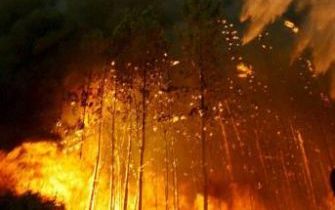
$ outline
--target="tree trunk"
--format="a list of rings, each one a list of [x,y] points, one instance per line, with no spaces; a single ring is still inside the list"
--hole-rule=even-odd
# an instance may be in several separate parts
[[[110,181],[110,210],[113,210],[115,202],[114,204],[115,199],[114,194],[115,190],[114,181],[114,176],[115,172],[114,171],[115,153],[115,121],[116,115],[115,117],[116,111],[116,98],[117,84],[116,79],[117,78],[113,77],[114,81],[114,87],[113,102],[112,121],[112,127],[111,146],[111,162]]]
[[[106,72],[106,68],[104,71],[103,77],[101,82],[100,91],[99,91],[101,96],[100,99],[100,114],[99,112],[100,117],[99,126],[98,137],[97,154],[96,163],[94,168],[93,177],[93,181],[91,193],[90,197],[89,210],[93,210],[94,208],[94,203],[97,185],[99,172],[99,168],[101,159],[101,142],[102,136],[103,118],[104,98]]]
[[[167,132],[165,128],[164,132],[165,148],[165,168],[166,172],[165,183],[165,209],[168,210],[169,208],[169,154],[168,149],[169,151],[169,146],[167,136]]]
[[[177,168],[177,160],[175,154],[175,148],[174,150],[175,143],[173,139],[172,141],[172,148],[173,164],[173,179],[174,195],[174,210],[179,210],[179,198],[178,185]]]
[[[131,148],[132,148],[131,135],[129,135],[128,144],[127,158],[127,162],[125,178],[124,194],[123,209],[123,210],[127,210],[128,206],[128,190],[129,176],[130,164]],[[131,127],[132,129],[132,126]]]
[[[82,158],[83,146],[86,137],[85,132],[86,131],[85,129],[86,127],[85,120],[87,112],[87,104],[89,96],[89,91],[91,83],[92,77],[92,73],[91,69],[88,76],[88,80],[86,84],[85,85],[85,89],[83,94],[82,95],[81,105],[83,106],[82,121],[82,132],[80,145],[79,154],[80,159]]]
[[[143,70],[143,77],[142,104],[142,139],[140,147],[140,159],[139,182],[139,189],[138,196],[139,194],[138,201],[138,209],[141,210],[142,210],[143,200],[143,177],[144,157],[146,140],[146,107],[146,98],[147,92],[146,88],[147,84],[147,75],[146,67],[144,67]]]
[[[207,155],[206,134],[205,129],[206,131],[206,117],[205,96],[205,87],[204,72],[204,68],[202,63],[201,48],[200,48],[199,69],[200,90],[200,97],[201,95],[200,104],[200,114],[201,120],[200,124],[201,132],[201,141],[202,149],[201,147],[202,153],[202,168],[204,181],[203,188],[203,194],[204,198],[203,207],[204,210],[208,210],[208,184],[207,163]]]

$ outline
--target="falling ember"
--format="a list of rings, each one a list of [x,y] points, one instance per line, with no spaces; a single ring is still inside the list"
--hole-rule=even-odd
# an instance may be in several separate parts
[[[288,20],[285,20],[284,23],[284,25],[288,28],[292,30],[292,32],[297,34],[298,32],[299,34],[299,28],[292,22]]]
[[[181,61],[176,60],[177,61],[171,61],[171,66],[176,66],[181,63],[179,62]]]
[[[251,66],[247,66],[247,65],[243,63],[239,63],[236,67],[238,73],[238,77],[241,78],[246,78],[251,75],[253,74],[253,70]]]

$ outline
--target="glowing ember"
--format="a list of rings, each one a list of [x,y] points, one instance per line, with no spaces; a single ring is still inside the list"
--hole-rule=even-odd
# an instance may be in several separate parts
[[[246,78],[251,75],[252,75],[253,71],[251,66],[247,66],[247,65],[243,63],[239,63],[236,67],[238,72],[238,77],[241,78]]]
[[[286,20],[285,19],[284,24],[287,28],[291,29],[293,33],[299,33],[299,28],[292,22],[288,20]]]

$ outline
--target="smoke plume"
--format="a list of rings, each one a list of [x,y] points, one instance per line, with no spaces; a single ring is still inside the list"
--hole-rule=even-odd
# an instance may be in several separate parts
[[[285,12],[292,1],[293,0],[276,0],[272,1],[264,0],[245,0],[245,2],[242,13],[240,18],[243,23],[249,19],[251,23],[249,28],[245,34],[243,39],[243,43],[247,43],[254,39],[257,35],[261,33],[265,27],[267,25],[275,21],[277,17],[281,16]]]
[[[250,21],[250,25],[243,39],[244,43],[247,43],[254,39],[257,35],[263,31],[266,26],[274,22],[279,17],[283,15],[288,9],[291,6],[295,7],[297,13],[299,14],[307,12],[306,17],[301,25],[301,31],[293,54],[293,58],[298,57],[301,53],[307,49],[311,49],[311,53],[315,69],[315,73],[322,74],[326,72],[330,69],[331,65],[335,60],[335,56],[333,52],[335,49],[335,27],[334,23],[335,19],[335,15],[333,12],[335,8],[335,1],[331,0],[278,0],[274,1],[262,0],[245,0],[241,17],[241,21]]]

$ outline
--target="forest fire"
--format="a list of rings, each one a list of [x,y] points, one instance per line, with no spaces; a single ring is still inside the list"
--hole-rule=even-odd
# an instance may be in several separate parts
[[[330,1],[322,0],[320,5],[313,1],[291,0],[269,2],[265,0],[225,1],[211,0],[197,1],[167,0],[163,5],[150,0],[143,4],[130,0],[121,5],[113,0],[53,0],[47,3],[39,0],[30,3],[18,0],[26,10],[16,9],[15,2],[4,0],[6,4],[0,5],[0,11],[11,11],[9,16],[0,16],[0,29],[12,28],[0,34],[0,209],[51,210],[335,210],[335,204],[335,143],[335,123],[333,54],[334,44],[333,15],[326,16],[320,11],[335,7]],[[324,33],[323,40],[315,38]]]
[[[109,72],[105,71],[92,77],[84,89],[78,89],[79,85],[73,85],[64,104],[62,117],[55,125],[54,131],[63,139],[58,143],[46,142],[24,143],[7,154],[3,153],[0,172],[2,189],[13,190],[19,195],[29,192],[37,193],[47,199],[53,199],[67,209],[137,209],[141,190],[144,209],[203,209],[204,197],[201,190],[202,175],[195,171],[201,170],[201,156],[193,156],[202,151],[196,148],[201,136],[196,131],[200,123],[196,118],[201,118],[201,112],[192,116],[193,108],[200,99],[197,95],[185,99],[180,106],[170,94],[161,88],[164,76],[159,76],[162,71],[152,72],[159,75],[148,77],[147,84],[153,92],[147,99],[151,103],[146,103],[146,151],[141,146],[143,139],[143,118],[141,85],[145,84],[139,74],[131,86],[116,79],[114,61]],[[329,169],[323,165],[320,149],[315,149],[315,158],[322,170],[312,168],[310,157],[306,154],[313,148],[308,148],[301,132],[288,123],[287,130],[276,131],[275,135],[279,144],[277,153],[272,155],[265,149],[261,131],[256,130],[251,143],[247,143],[248,139],[244,134],[243,122],[233,112],[230,102],[226,101],[213,102],[213,119],[218,125],[206,126],[205,130],[211,144],[219,143],[218,150],[212,150],[211,158],[213,162],[208,162],[208,210],[220,209],[225,210],[268,209],[267,205],[274,205],[278,199],[290,205],[297,205],[291,197],[295,191],[302,187],[296,180],[303,180],[308,199],[313,200],[312,205],[322,202],[326,207],[328,200],[315,194],[320,190],[319,186],[315,186],[314,173],[320,172],[325,177]],[[277,188],[275,192],[282,190],[284,197],[264,197],[263,192],[267,192],[271,188]],[[279,174],[284,182],[280,188],[274,183],[279,181],[274,173]],[[141,155],[145,151],[144,164],[140,165]],[[139,189],[139,177],[142,172],[142,189]],[[280,143],[288,135],[287,145]],[[323,185],[328,189],[327,177]],[[186,147],[191,148],[188,152],[181,148]],[[190,107],[184,107],[186,99]],[[244,181],[254,177],[248,184]],[[222,157],[224,153],[223,162],[219,161]],[[261,108],[255,108],[256,112]],[[251,116],[250,120],[256,120]],[[273,125],[269,125],[271,130]]]
[[[53,143],[43,142],[38,143],[25,143],[8,154],[2,160],[0,165],[2,170],[0,171],[1,181],[1,188],[3,192],[7,190],[15,190],[16,195],[21,195],[30,192],[39,194],[45,199],[53,199],[59,204],[64,205],[66,209],[87,209],[87,202],[89,198],[88,186],[93,176],[89,176],[89,168],[93,168],[88,164],[84,165],[80,158],[73,155],[64,153],[60,147]],[[232,199],[230,202],[222,200],[219,198],[209,196],[209,210],[219,209],[224,210],[266,209],[255,198],[251,193],[250,189],[243,190],[235,185],[231,186]],[[166,209],[167,207],[177,205],[172,201],[167,201],[164,194],[164,190],[160,189],[156,189],[155,183],[148,181],[144,191],[146,208],[153,209]],[[136,193],[129,190],[128,200],[125,208],[125,204],[123,200],[122,191],[114,193],[115,198],[113,209],[117,210],[126,209],[132,209],[136,208]],[[202,209],[203,201],[203,195],[197,194],[193,201],[188,199],[186,194],[181,194],[179,198],[180,201],[178,209]],[[164,182],[164,177],[158,177],[152,174],[146,176],[146,180],[157,180],[160,184]],[[103,201],[108,203],[110,192],[105,188],[101,193],[104,197],[98,200]],[[104,209],[105,207],[101,204],[96,204],[95,209]],[[101,180],[101,182],[108,182],[108,180]],[[157,191],[160,191],[157,196]]]

